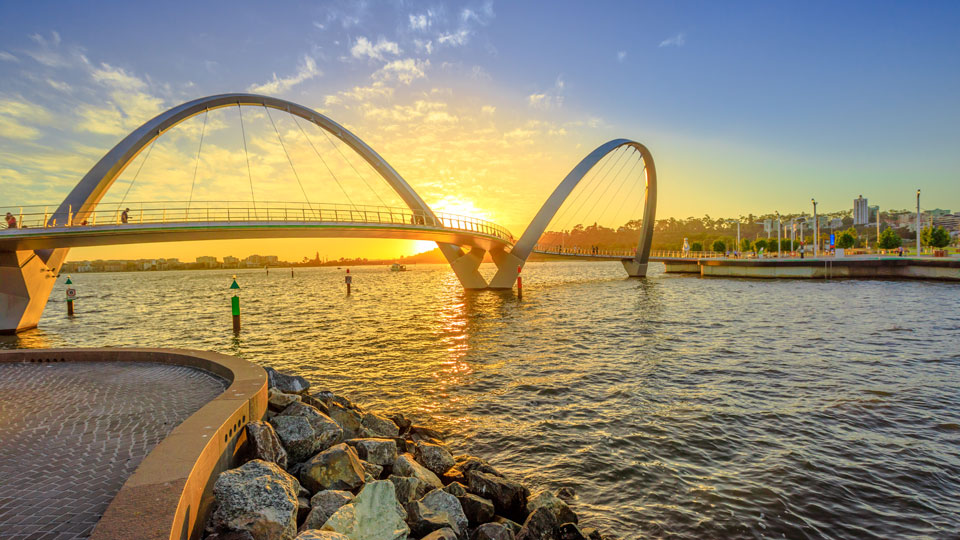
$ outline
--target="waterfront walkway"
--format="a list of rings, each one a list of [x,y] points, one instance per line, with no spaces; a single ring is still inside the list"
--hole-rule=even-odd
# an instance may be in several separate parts
[[[86,539],[122,485],[149,452],[181,422],[225,390],[227,382],[202,370],[183,366],[141,362],[60,362],[54,363],[0,363],[0,539]]]

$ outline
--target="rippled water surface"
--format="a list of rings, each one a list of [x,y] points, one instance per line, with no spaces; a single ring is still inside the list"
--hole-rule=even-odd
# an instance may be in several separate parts
[[[402,274],[382,267],[354,268],[354,295],[345,298],[342,272],[335,269],[240,271],[244,332],[236,340],[230,330],[229,271],[75,275],[78,317],[67,320],[61,279],[38,329],[16,337],[0,336],[0,347],[153,346],[212,349],[306,375],[316,387],[342,392],[368,408],[403,411],[448,432],[453,449],[479,454],[536,487],[574,486],[578,495],[574,506],[586,522],[626,538],[807,537],[859,538],[956,537],[960,520],[960,285],[943,283],[895,281],[743,281],[664,275],[657,264],[647,280],[626,280],[618,263],[539,263],[526,266],[524,300],[511,293],[464,293],[445,266],[417,266]]]

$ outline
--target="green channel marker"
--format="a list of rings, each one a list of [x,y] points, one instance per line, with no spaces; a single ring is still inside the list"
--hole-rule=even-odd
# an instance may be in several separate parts
[[[236,276],[233,276],[233,281],[229,288],[238,292],[232,296],[231,301],[232,310],[233,328],[235,334],[239,333],[241,328],[240,321],[240,304],[239,291],[240,287],[236,280]]]

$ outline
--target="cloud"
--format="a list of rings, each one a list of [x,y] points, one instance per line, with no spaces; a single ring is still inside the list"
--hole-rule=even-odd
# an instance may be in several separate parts
[[[470,31],[466,29],[461,29],[456,32],[439,35],[437,41],[442,45],[461,46],[467,43],[470,35]]]
[[[617,61],[619,62],[623,62],[627,56],[627,52],[625,51],[618,51],[617,54]]]
[[[373,74],[374,79],[381,80],[396,80],[405,84],[410,84],[413,80],[426,77],[425,71],[430,65],[429,60],[423,60],[408,58],[403,60],[396,60],[387,64]]]
[[[26,124],[26,122],[37,123],[48,123],[53,116],[43,107],[22,99],[0,99],[0,137],[5,138],[25,141],[38,139],[42,135],[40,131],[33,127]]]
[[[346,100],[357,102],[366,102],[375,99],[387,99],[392,97],[394,93],[394,89],[385,85],[382,81],[376,81],[369,86],[364,87],[356,86],[350,90],[338,92],[336,95],[329,95],[324,98],[324,105],[328,107],[334,105],[340,105],[344,104]]]
[[[658,47],[661,48],[671,46],[682,47],[685,43],[685,33],[678,33],[677,35],[666,39],[660,42]]]
[[[72,91],[71,87],[68,83],[64,82],[58,81],[48,78],[46,81],[50,86],[57,90],[68,93]]]
[[[486,105],[481,107],[481,114],[490,115],[494,114],[496,110],[496,106]]]
[[[562,107],[564,100],[563,92],[565,88],[565,82],[561,76],[558,76],[553,87],[550,91],[535,93],[528,96],[528,104],[531,108],[545,110]]]
[[[144,89],[147,85],[145,81],[127,72],[123,69],[114,67],[106,63],[102,63],[100,67],[93,70],[92,77],[96,82],[115,89],[131,91]]]
[[[428,55],[432,54],[433,50],[433,44],[432,40],[428,40],[425,42],[415,38],[414,43],[415,47],[418,52],[422,52]]]
[[[295,74],[284,78],[279,78],[274,72],[271,80],[265,83],[251,85],[248,89],[250,92],[270,95],[282,93],[296,85],[322,75],[322,72],[317,68],[316,63],[312,57],[304,55]]]
[[[354,58],[362,58],[367,57],[371,59],[384,60],[384,53],[388,53],[394,55],[399,55],[401,51],[397,43],[389,41],[381,36],[375,45],[365,37],[360,36],[350,50],[351,54]]]
[[[421,31],[425,30],[431,26],[433,15],[432,11],[429,11],[425,14],[416,15],[412,14],[409,15],[409,25],[411,29]]]
[[[478,9],[465,8],[461,11],[460,16],[461,21],[465,23],[475,22],[481,25],[487,25],[495,17],[492,0],[488,0]]]
[[[58,51],[61,40],[60,36],[56,31],[52,31],[50,39],[48,39],[39,34],[30,35],[30,39],[39,45],[39,49],[22,51],[28,56],[32,58],[37,62],[48,67],[68,67],[69,64]]]
[[[19,62],[18,58],[12,54],[8,52],[0,50],[0,61],[15,62]]]

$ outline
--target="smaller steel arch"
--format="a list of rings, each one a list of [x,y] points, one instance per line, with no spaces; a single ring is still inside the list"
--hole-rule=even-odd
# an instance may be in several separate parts
[[[651,153],[642,143],[627,139],[614,139],[598,147],[579,162],[561,182],[540,209],[511,251],[498,261],[498,271],[490,283],[490,288],[503,289],[512,288],[518,274],[518,268],[523,266],[551,221],[565,201],[588,172],[605,156],[621,147],[628,146],[638,149],[644,162],[646,179],[646,186],[643,218],[640,238],[635,256],[622,261],[629,275],[634,277],[645,275],[649,257],[655,219],[657,194],[657,182],[654,161]]]

